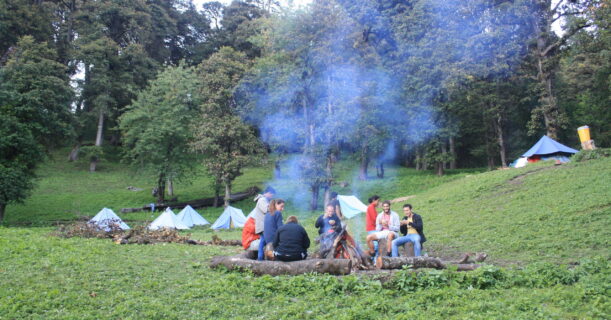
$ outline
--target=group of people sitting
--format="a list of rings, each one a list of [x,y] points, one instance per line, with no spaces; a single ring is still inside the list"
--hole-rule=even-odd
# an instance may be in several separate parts
[[[282,213],[286,202],[281,199],[273,199],[276,192],[272,187],[267,187],[264,192],[255,198],[256,206],[249,216],[245,224],[242,235],[242,243],[245,250],[257,251],[257,260],[265,260],[294,261],[306,259],[310,241],[307,233],[304,228],[300,225],[296,216],[289,216],[284,225]],[[380,196],[374,195],[369,200],[366,216],[367,245],[369,250],[369,255],[373,257],[379,249],[379,254],[395,257],[399,255],[398,248],[409,242],[413,243],[415,257],[421,255],[422,244],[426,241],[423,230],[423,224],[421,216],[413,212],[411,204],[404,204],[403,209],[404,216],[401,220],[398,214],[390,209],[391,205],[390,201],[382,201],[382,210],[379,214],[376,209],[380,201]],[[333,192],[323,214],[316,219],[315,226],[318,230],[320,238],[332,237],[340,232],[344,225],[344,219],[336,192]],[[385,248],[377,248],[378,240],[387,239]]]
[[[386,252],[381,252],[382,255],[397,257],[399,256],[398,248],[409,242],[413,243],[414,252],[414,256],[421,256],[422,245],[426,240],[423,230],[423,222],[421,216],[412,211],[412,204],[407,204],[403,205],[403,211],[404,215],[401,221],[398,214],[390,209],[392,203],[387,200],[382,203],[382,212],[377,213],[376,209],[380,201],[380,196],[374,195],[369,200],[369,204],[366,215],[366,230],[368,234],[366,238],[370,256],[375,255],[376,251],[386,249]],[[386,239],[386,248],[376,248],[377,240]],[[400,231],[402,236],[398,236]]]
[[[282,213],[284,211],[285,201],[281,199],[273,199],[276,192],[272,187],[267,187],[264,192],[255,198],[256,204],[255,208],[245,223],[242,234],[242,245],[245,250],[258,250],[257,260],[265,260],[294,261],[306,259],[307,255],[307,250],[310,245],[310,240],[307,233],[304,228],[300,225],[296,216],[289,216],[284,225]]]

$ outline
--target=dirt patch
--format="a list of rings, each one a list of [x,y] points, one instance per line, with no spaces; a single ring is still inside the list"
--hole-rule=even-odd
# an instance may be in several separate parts
[[[508,183],[512,185],[519,185],[523,183],[525,178],[526,177],[535,173],[552,169],[560,168],[560,166],[559,165],[555,165],[553,166],[549,166],[535,169],[514,177],[508,180]]]
[[[415,197],[415,195],[409,195],[407,196],[401,197],[390,200],[390,201],[392,204],[400,202],[402,202],[406,201]]]

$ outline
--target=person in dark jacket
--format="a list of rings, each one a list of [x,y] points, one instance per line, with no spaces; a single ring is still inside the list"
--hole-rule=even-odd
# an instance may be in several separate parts
[[[341,221],[339,217],[335,213],[335,208],[333,204],[328,204],[323,215],[319,216],[315,223],[315,227],[319,229],[318,231],[320,235],[331,232],[336,232],[341,230]]]
[[[283,261],[294,261],[307,259],[307,250],[310,245],[310,240],[307,233],[304,228],[300,225],[298,223],[297,217],[293,216],[287,218],[286,224],[282,226],[278,229],[274,238],[273,245],[275,249],[273,253],[276,260]]]
[[[414,252],[414,256],[420,256],[422,245],[426,240],[423,230],[423,224],[421,216],[413,212],[411,204],[404,204],[403,209],[405,215],[400,223],[400,231],[403,236],[392,241],[392,257],[398,257],[398,247],[403,245],[409,242],[413,242]]]

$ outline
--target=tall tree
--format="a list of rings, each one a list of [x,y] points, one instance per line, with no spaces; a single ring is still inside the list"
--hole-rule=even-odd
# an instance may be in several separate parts
[[[59,144],[67,138],[71,138],[73,133],[72,126],[72,117],[70,106],[73,96],[73,91],[70,85],[65,66],[58,62],[56,52],[45,43],[36,42],[32,36],[25,36],[19,40],[14,50],[11,54],[5,67],[0,70],[0,98],[4,105],[11,106],[11,114],[28,127],[37,142],[48,148]]]
[[[187,145],[193,140],[193,134],[190,127],[194,122],[199,113],[198,106],[201,101],[197,93],[198,82],[192,69],[182,65],[177,67],[167,67],[151,84],[148,88],[141,92],[133,103],[120,118],[120,127],[123,133],[123,140],[125,148],[125,159],[133,166],[155,177],[157,188],[157,203],[164,203],[166,184],[180,179],[189,178],[194,170],[197,162],[196,156]]]
[[[203,97],[200,116],[193,125],[195,139],[192,144],[192,149],[203,155],[203,163],[207,171],[214,177],[215,181],[221,181],[225,187],[225,206],[229,205],[232,184],[235,179],[243,173],[243,168],[256,162],[266,151],[258,139],[253,128],[243,122],[236,112],[236,103],[234,97],[234,89],[247,69],[249,64],[245,55],[228,47],[224,47],[198,66],[197,72],[201,82],[201,93]]]

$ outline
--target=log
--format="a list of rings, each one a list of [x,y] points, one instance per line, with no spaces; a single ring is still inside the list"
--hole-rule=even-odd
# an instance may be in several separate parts
[[[270,275],[274,276],[281,275],[297,275],[314,272],[323,274],[340,275],[350,275],[352,264],[351,260],[345,259],[310,259],[292,262],[270,261],[260,261],[247,259],[240,255],[236,256],[216,256],[211,259],[210,268],[217,268],[221,266],[231,270],[240,270],[242,269],[249,270],[256,275]]]
[[[438,258],[430,257],[396,257],[378,256],[376,263],[376,267],[379,269],[399,269],[406,265],[411,265],[415,269],[420,268],[424,268],[445,269],[446,265]]]
[[[414,269],[423,268],[446,269],[451,265],[456,266],[458,271],[472,271],[480,267],[482,265],[470,263],[454,263],[447,261],[443,261],[438,258],[430,257],[378,257],[376,261],[376,268],[381,269],[399,269],[406,265],[410,265]]]
[[[206,198],[177,203],[171,203],[155,204],[155,210],[162,211],[169,207],[176,209],[182,209],[188,205],[194,208],[210,207],[215,205],[215,196],[210,198]],[[230,199],[231,202],[240,201],[246,199],[257,194],[261,190],[255,186],[250,188],[243,192],[231,194]],[[142,211],[151,211],[151,205],[146,205],[146,206],[135,208],[122,208],[120,213],[130,213]]]

